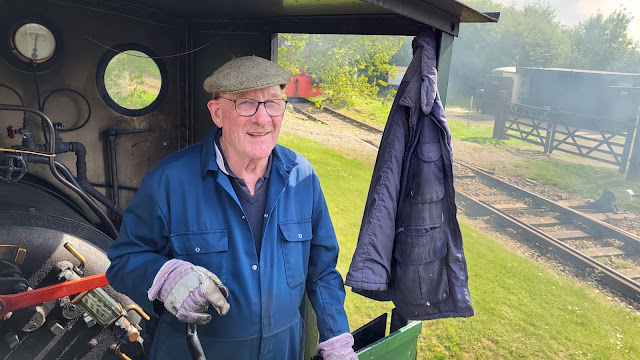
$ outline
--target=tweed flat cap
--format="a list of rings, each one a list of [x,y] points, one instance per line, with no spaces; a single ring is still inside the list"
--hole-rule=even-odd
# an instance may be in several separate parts
[[[285,86],[290,80],[291,76],[286,70],[276,63],[257,56],[246,56],[233,59],[219,67],[214,73],[205,80],[203,84],[204,90],[212,94],[219,93],[234,93],[260,89],[276,85]]]

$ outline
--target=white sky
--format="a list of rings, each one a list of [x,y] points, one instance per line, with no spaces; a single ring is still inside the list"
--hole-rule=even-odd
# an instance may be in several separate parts
[[[565,25],[574,25],[583,20],[596,13],[600,10],[606,16],[616,9],[623,7],[627,9],[627,13],[630,13],[634,18],[629,27],[629,33],[636,41],[640,41],[640,0],[613,0],[609,1],[603,0],[546,0],[556,11],[557,18]],[[495,0],[505,5],[514,4],[519,7],[524,4],[529,3],[536,2],[536,0]],[[482,11],[491,11],[489,8]]]

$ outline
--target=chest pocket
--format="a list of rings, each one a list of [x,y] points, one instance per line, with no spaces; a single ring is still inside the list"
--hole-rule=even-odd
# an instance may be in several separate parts
[[[311,220],[304,220],[302,221],[279,223],[279,227],[282,237],[281,243],[283,256],[284,266],[287,282],[291,289],[295,289],[305,283],[308,268],[310,245],[310,241],[312,237],[312,231]]]
[[[444,181],[442,152],[440,143],[422,143],[417,146],[417,155],[414,159],[413,174],[413,182],[411,190],[411,201],[422,204],[437,201],[443,198],[444,194]]]
[[[228,238],[226,230],[215,230],[211,231],[203,231],[197,232],[179,233],[171,235],[171,240],[176,258],[187,261],[195,265],[201,266],[212,272],[219,277],[223,284],[227,285]]]

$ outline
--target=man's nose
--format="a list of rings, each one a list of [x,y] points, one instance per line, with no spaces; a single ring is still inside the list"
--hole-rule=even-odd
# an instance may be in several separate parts
[[[266,104],[262,103],[260,104],[259,104],[256,112],[253,117],[255,122],[260,125],[265,125],[271,122],[272,121],[271,116],[267,113],[266,108]]]

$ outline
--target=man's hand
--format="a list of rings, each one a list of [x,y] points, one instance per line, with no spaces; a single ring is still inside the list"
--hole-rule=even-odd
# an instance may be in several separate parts
[[[353,336],[349,333],[345,333],[329,339],[319,344],[315,352],[323,356],[323,360],[359,360],[353,349],[354,341]]]
[[[157,299],[163,302],[166,309],[177,317],[180,321],[202,325],[208,323],[211,319],[211,315],[206,312],[210,303],[220,315],[225,315],[229,310],[229,305],[226,299],[229,295],[228,290],[222,283],[216,275],[204,268],[179,259],[172,259],[165,263],[156,276],[151,288],[148,292],[148,298],[152,301]]]

